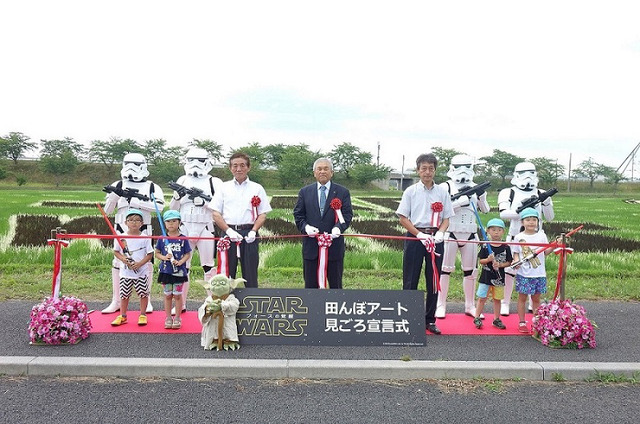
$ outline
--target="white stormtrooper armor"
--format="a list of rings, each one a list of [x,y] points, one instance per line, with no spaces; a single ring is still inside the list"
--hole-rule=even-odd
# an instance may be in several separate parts
[[[534,195],[538,195],[544,191],[537,189],[538,179],[535,165],[529,162],[520,162],[514,169],[513,177],[511,181],[512,187],[501,190],[498,196],[498,206],[500,213],[500,218],[511,223],[507,235],[507,241],[513,241],[516,235],[521,232],[521,228],[522,224],[519,215],[516,210],[524,201]],[[513,285],[515,272],[511,267],[506,268],[504,298],[501,302],[501,315],[507,316],[510,312],[509,305],[513,289]],[[535,207],[541,217],[548,221],[554,220],[554,213],[552,200],[550,196],[543,203],[538,203]],[[542,232],[542,218],[539,223]]]
[[[130,153],[124,156],[121,174],[122,180],[114,182],[111,186],[117,191],[129,189],[137,190],[138,194],[147,196],[150,200],[144,200],[134,197],[129,199],[114,192],[107,194],[104,210],[108,214],[116,210],[114,227],[118,233],[123,234],[128,230],[125,224],[126,215],[129,209],[139,209],[143,214],[143,226],[141,230],[144,235],[152,236],[151,217],[155,211],[155,207],[151,197],[152,192],[160,210],[164,208],[164,198],[162,189],[156,184],[146,178],[149,174],[144,156],[138,153]],[[101,313],[112,313],[120,310],[119,283],[119,273],[120,261],[114,258],[112,272],[112,283],[113,291],[111,304],[106,308]],[[152,312],[153,308],[150,297],[146,312]],[[153,265],[150,261],[148,265],[153,272]],[[151,287],[151,280],[148,285]]]
[[[180,210],[182,227],[182,232],[189,237],[214,237],[214,223],[210,202],[200,197],[194,197],[174,191],[170,206],[171,210]],[[207,151],[200,148],[191,148],[187,153],[184,166],[185,174],[178,179],[177,183],[188,189],[196,188],[202,190],[203,194],[212,197],[222,184],[222,180],[209,174],[213,166]],[[216,272],[214,257],[215,251],[215,244],[213,240],[195,240],[189,240],[192,250],[198,249],[201,264],[204,270],[204,277],[207,282]],[[183,308],[186,308],[189,285],[189,281],[183,285]],[[190,269],[191,261],[189,260],[186,267]]]
[[[475,306],[474,302],[477,268],[477,245],[473,243],[461,243],[457,241],[478,240],[476,216],[472,204],[480,211],[485,213],[489,212],[490,207],[486,199],[488,194],[484,192],[479,195],[473,194],[470,198],[464,195],[452,202],[455,215],[449,219],[449,225],[445,240],[442,273],[440,281],[441,289],[438,296],[437,310],[435,314],[436,318],[446,318],[446,301],[450,280],[450,275],[455,269],[455,262],[458,249],[461,255],[461,264],[464,275],[463,282],[463,287],[465,298],[465,314],[475,316]],[[476,185],[473,181],[474,175],[472,158],[466,155],[457,155],[452,158],[450,168],[447,174],[450,180],[441,184],[452,196],[465,189]]]

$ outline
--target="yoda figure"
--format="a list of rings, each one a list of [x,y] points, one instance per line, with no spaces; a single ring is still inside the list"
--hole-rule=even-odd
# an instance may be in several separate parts
[[[245,279],[233,279],[219,273],[207,282],[201,283],[210,294],[206,299],[204,303],[198,308],[198,316],[202,325],[201,338],[201,345],[206,350],[230,350],[240,349],[236,320],[236,316],[239,306],[239,300],[231,293],[237,286],[244,287]]]

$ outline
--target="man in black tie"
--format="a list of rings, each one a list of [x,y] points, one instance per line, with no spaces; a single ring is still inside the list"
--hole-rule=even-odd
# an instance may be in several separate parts
[[[303,239],[302,246],[304,279],[306,288],[318,288],[319,247],[316,237],[323,233],[330,233],[333,239],[328,251],[327,279],[330,288],[337,289],[342,288],[343,265],[345,250],[344,238],[340,236],[349,226],[353,216],[350,194],[348,189],[331,181],[333,174],[333,166],[331,160],[327,158],[321,158],[314,161],[313,172],[317,182],[306,186],[299,191],[298,199],[293,211],[295,222],[300,232],[309,236]],[[333,207],[339,207],[336,211]]]

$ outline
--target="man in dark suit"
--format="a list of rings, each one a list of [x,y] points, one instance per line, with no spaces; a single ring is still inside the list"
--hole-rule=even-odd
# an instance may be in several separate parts
[[[309,235],[303,239],[302,247],[305,288],[318,288],[318,265],[319,249],[316,236],[323,233],[329,233],[332,237],[332,243],[328,250],[327,278],[330,288],[335,289],[342,288],[343,263],[345,252],[344,238],[340,236],[349,226],[353,216],[350,194],[348,189],[331,181],[333,174],[333,166],[331,160],[327,158],[321,158],[316,160],[313,166],[313,172],[317,182],[303,187],[299,192],[298,199],[293,211],[295,222],[300,232]],[[331,208],[333,200],[335,205],[338,201],[333,199],[338,199],[341,204],[340,210],[343,219],[339,219],[341,214]]]

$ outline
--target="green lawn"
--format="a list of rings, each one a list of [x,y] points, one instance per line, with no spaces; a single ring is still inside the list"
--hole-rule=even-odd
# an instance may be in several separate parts
[[[554,197],[556,219],[546,226],[549,237],[585,223],[585,228],[577,234],[573,242],[576,252],[569,256],[566,296],[578,299],[640,300],[640,279],[637,275],[640,252],[640,205],[625,203],[624,198],[582,195],[564,195],[560,193]],[[13,299],[37,300],[50,293],[53,249],[45,244],[52,228],[59,226],[72,232],[108,234],[107,228],[94,204],[104,199],[103,192],[78,190],[0,189],[0,291],[0,300]],[[399,249],[400,244],[367,238],[348,237],[344,284],[347,289],[399,289],[401,285],[402,253]],[[110,297],[110,276],[111,250],[96,241],[78,240],[63,250],[62,292],[76,295],[88,300],[105,300]],[[264,243],[261,247],[260,281],[261,287],[303,288],[299,240],[289,240]],[[401,195],[397,192],[375,192],[353,191],[352,196],[356,213],[351,232],[372,234],[400,234],[394,203]],[[291,210],[297,191],[273,191],[275,209],[269,216],[262,235],[293,234]],[[553,254],[547,262],[549,280],[555,282],[557,259]],[[453,283],[450,290],[450,298],[462,299],[461,285]],[[205,292],[195,288],[189,293],[194,300],[200,298]],[[19,239],[34,245],[16,247],[14,241]],[[457,270],[451,280],[460,282],[463,276]],[[496,211],[482,218],[484,222],[498,215]],[[488,202],[495,208],[496,197],[493,193]],[[155,285],[153,291],[159,295],[161,290]]]

